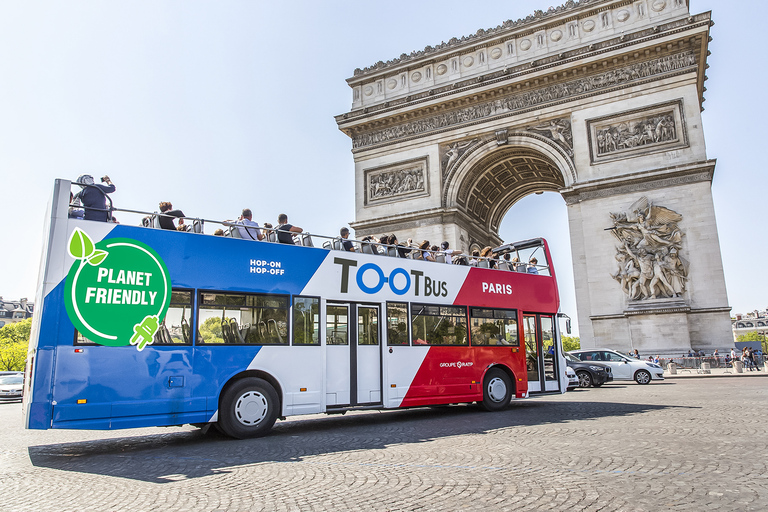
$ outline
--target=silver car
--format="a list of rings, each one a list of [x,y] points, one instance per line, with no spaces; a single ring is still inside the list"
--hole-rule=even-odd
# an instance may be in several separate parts
[[[23,383],[23,373],[17,373],[15,374],[0,375],[0,401],[19,401],[22,399]]]
[[[644,361],[631,357],[623,355],[613,350],[607,349],[579,349],[569,353],[582,361],[588,362],[595,361],[610,366],[614,380],[634,380],[639,384],[647,384],[654,380],[664,380],[663,371],[662,367],[654,363]]]

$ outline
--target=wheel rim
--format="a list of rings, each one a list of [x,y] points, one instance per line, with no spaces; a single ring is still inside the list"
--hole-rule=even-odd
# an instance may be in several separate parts
[[[236,401],[234,411],[236,419],[243,425],[251,427],[258,425],[266,417],[269,410],[269,404],[266,396],[259,392],[255,391],[247,391],[240,396]]]
[[[502,402],[505,398],[507,394],[507,387],[503,379],[499,377],[493,377],[489,382],[487,387],[488,393],[488,397],[494,402]]]
[[[637,381],[640,383],[644,384],[649,382],[650,380],[650,374],[644,371],[638,372]]]
[[[579,382],[579,386],[582,387],[589,387],[591,384],[591,379],[589,375],[590,374],[585,373],[581,372],[583,373],[578,374]]]

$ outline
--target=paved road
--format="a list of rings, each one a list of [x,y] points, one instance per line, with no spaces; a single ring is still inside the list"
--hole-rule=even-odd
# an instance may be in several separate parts
[[[683,379],[647,385],[617,384],[555,396],[515,402],[506,412],[488,413],[467,406],[312,417],[278,422],[272,435],[262,439],[235,441],[188,427],[101,432],[22,430],[19,404],[0,404],[0,511],[111,511],[412,510],[584,510],[588,511],[679,510],[768,510],[768,477],[765,442],[768,437],[768,378],[721,379]]]

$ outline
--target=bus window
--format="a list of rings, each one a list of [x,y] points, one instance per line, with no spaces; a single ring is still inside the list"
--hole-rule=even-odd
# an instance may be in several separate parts
[[[320,345],[319,332],[319,298],[298,297],[294,297],[293,304],[293,345]]]
[[[519,346],[519,341],[517,325],[517,313],[513,310],[501,310],[474,308],[470,308],[471,328],[471,335],[472,345],[494,345]]]
[[[414,345],[468,345],[466,308],[459,306],[439,306],[420,304],[412,304],[411,326]]]
[[[528,382],[539,382],[538,348],[537,340],[536,317],[533,315],[526,315],[524,318],[525,323],[524,327],[525,331],[525,341],[527,360],[527,366]]]
[[[408,330],[408,308],[406,303],[387,303],[387,341],[388,345],[409,345]]]
[[[154,336],[153,344],[192,344],[190,325],[189,322],[192,315],[192,291],[172,290],[171,299],[167,313]]]
[[[357,332],[359,345],[378,345],[378,307],[372,307],[360,306],[358,309],[358,328]]]
[[[326,305],[326,343],[329,345],[348,345],[348,306]]]
[[[216,293],[203,292],[199,301],[198,324],[198,344],[239,344],[288,345],[288,298],[284,296],[248,294]]]
[[[554,336],[552,317],[542,315],[541,318],[542,344],[542,352],[544,355],[544,368],[545,380],[552,381],[557,380],[556,356],[555,358],[556,350]]]

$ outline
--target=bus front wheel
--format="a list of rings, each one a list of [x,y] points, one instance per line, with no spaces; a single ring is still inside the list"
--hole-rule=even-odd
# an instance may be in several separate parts
[[[484,379],[483,386],[483,397],[482,406],[489,411],[496,411],[504,409],[509,405],[513,391],[512,387],[512,383],[508,375],[503,371],[497,368],[492,368],[487,373]]]
[[[225,434],[238,439],[257,437],[265,435],[271,428],[277,419],[279,399],[276,392],[272,386],[263,379],[255,378],[245,378],[236,382],[223,393],[220,403],[218,425]]]

